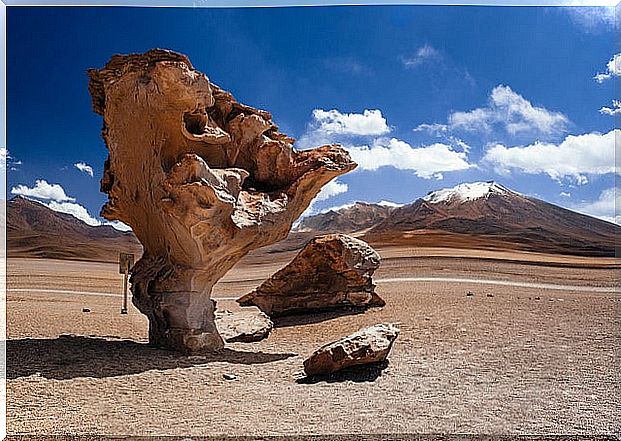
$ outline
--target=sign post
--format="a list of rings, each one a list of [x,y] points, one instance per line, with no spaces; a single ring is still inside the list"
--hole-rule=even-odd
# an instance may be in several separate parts
[[[121,314],[127,314],[127,302],[128,276],[134,263],[134,255],[129,253],[122,253],[121,251],[119,259],[119,273],[124,274],[123,295],[123,304],[121,310]]]

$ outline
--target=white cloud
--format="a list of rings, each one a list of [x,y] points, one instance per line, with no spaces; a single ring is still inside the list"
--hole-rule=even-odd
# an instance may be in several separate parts
[[[378,136],[390,132],[390,129],[380,110],[364,110],[362,114],[356,113],[342,113],[336,109],[331,110],[315,109],[312,115],[312,120],[307,129],[306,133],[296,142],[296,147],[303,149],[315,147],[320,145],[329,144],[340,138],[350,138],[354,136]]]
[[[103,225],[109,225],[116,229],[120,231],[126,232],[127,231],[131,231],[132,229],[130,226],[120,221],[107,221],[103,222]]]
[[[46,204],[49,208],[55,211],[64,213],[69,214],[81,220],[89,225],[94,226],[98,226],[102,223],[97,219],[93,217],[88,213],[87,209],[79,204],[70,202],[58,202],[53,200]]]
[[[561,192],[560,195],[562,197],[571,197],[571,193],[569,192]]]
[[[7,148],[2,147],[4,148],[0,148],[0,171],[6,171],[7,169],[12,170],[17,170],[17,166],[22,165],[22,160],[17,160],[13,157],[11,155]]]
[[[79,162],[74,164],[75,167],[82,172],[87,174],[92,177],[93,177],[94,173],[93,172],[93,168],[89,165],[83,162]]]
[[[76,201],[75,199],[67,196],[63,188],[60,184],[50,184],[42,179],[40,180],[36,180],[35,186],[31,188],[21,184],[11,189],[11,194],[37,198],[35,199],[52,200],[58,202]]]
[[[318,124],[317,130],[321,131],[327,134],[337,134],[367,136],[372,135],[381,135],[389,132],[390,130],[380,110],[364,110],[362,114],[352,113],[342,113],[335,109],[327,111],[320,109],[314,109],[313,114],[314,122]]]
[[[317,195],[311,202],[306,210],[302,214],[299,219],[301,219],[310,215],[316,214],[315,203],[326,200],[331,198],[337,195],[342,194],[348,191],[348,185],[339,181],[335,178],[323,187]]]
[[[561,113],[550,111],[542,107],[535,106],[529,101],[514,91],[509,86],[499,85],[492,90],[487,107],[479,108],[466,112],[455,112],[449,115],[448,127],[454,130],[462,130],[476,132],[489,132],[496,126],[502,127],[507,132],[512,135],[523,133],[529,133],[545,135],[552,135],[565,132],[569,121],[567,117]]]
[[[432,135],[437,136],[445,135],[449,131],[449,126],[445,124],[434,123],[432,124],[426,124],[424,123],[419,125],[413,130],[416,132],[426,132]]]
[[[599,175],[611,173],[615,173],[615,138],[621,143],[621,130],[616,129],[605,134],[595,132],[581,135],[569,135],[560,144],[544,143],[538,142],[527,146],[507,147],[500,144],[493,146],[486,151],[483,161],[492,164],[498,173],[508,173],[512,170],[517,170],[530,174],[547,174],[553,179],[572,178],[579,184],[584,184],[588,182],[587,175]]]
[[[612,107],[602,107],[599,111],[600,113],[613,116],[619,114],[621,114],[621,100],[612,100]]]
[[[388,166],[404,170],[413,170],[417,176],[427,179],[434,177],[441,178],[441,173],[468,169],[473,166],[468,163],[466,153],[454,151],[451,146],[440,143],[414,148],[404,141],[393,138],[389,140],[383,139],[375,140],[371,146],[346,147],[361,170],[376,170],[381,167]]]
[[[69,214],[91,226],[109,225],[120,231],[128,231],[132,228],[119,221],[102,221],[90,215],[85,207],[75,202],[75,198],[67,196],[64,190],[60,184],[50,184],[45,180],[36,180],[35,186],[31,188],[21,184],[11,190],[11,194],[47,201],[49,202],[38,201],[51,209],[58,212]]]
[[[617,53],[608,61],[605,72],[596,74],[594,78],[598,83],[602,83],[610,78],[615,77],[621,76],[621,53]]]
[[[613,223],[621,224],[621,214],[618,213],[618,207],[621,208],[621,189],[617,188],[610,188],[603,191],[597,200],[589,203],[580,204],[572,207],[571,208],[579,212],[593,216]]]
[[[77,203],[69,202],[61,202],[51,201],[48,203],[43,203],[49,208],[58,212],[69,214],[91,226],[95,226],[108,225],[120,231],[131,231],[131,227],[119,221],[102,221],[90,215],[85,207]]]
[[[326,200],[336,195],[344,193],[348,191],[348,185],[344,183],[339,182],[336,178],[324,186],[315,198],[315,201],[321,201]]]
[[[415,55],[411,57],[402,57],[401,60],[403,64],[406,68],[414,68],[428,62],[441,60],[442,58],[440,52],[431,46],[427,44],[418,49]]]

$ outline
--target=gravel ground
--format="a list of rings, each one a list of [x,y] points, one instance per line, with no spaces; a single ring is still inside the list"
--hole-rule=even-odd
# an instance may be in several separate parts
[[[11,289],[43,288],[118,293],[123,283],[115,265],[23,259],[8,259],[7,417],[9,433],[51,434],[168,435],[463,432],[494,434],[620,434],[621,375],[619,369],[621,294],[559,291],[440,282],[378,283],[378,291],[388,305],[359,315],[349,311],[282,318],[267,341],[230,344],[222,354],[206,357],[178,356],[146,346],[146,320],[132,306],[128,315],[120,315],[120,298],[21,291],[11,293]],[[555,262],[555,266],[510,262],[494,259],[412,257],[392,250],[376,275],[380,278],[434,275],[596,286],[618,286],[619,264],[593,259],[587,269]],[[310,382],[302,375],[302,362],[316,347],[368,325],[384,322],[398,323],[401,330],[385,369],[367,369]],[[214,297],[238,296],[247,292],[284,263],[241,264],[216,287]],[[235,301],[219,300],[220,308],[236,310]],[[234,374],[235,380],[225,380],[223,374]]]

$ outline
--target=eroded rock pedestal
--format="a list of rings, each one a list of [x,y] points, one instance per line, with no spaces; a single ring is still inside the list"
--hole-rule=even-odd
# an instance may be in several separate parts
[[[255,305],[268,315],[275,316],[332,309],[342,307],[361,307],[384,306],[385,302],[376,294],[372,278],[373,273],[380,266],[380,256],[372,247],[365,242],[344,234],[329,234],[312,239],[290,263],[253,291],[237,300],[241,306]]]
[[[223,342],[214,324],[214,308],[210,296],[213,285],[240,259],[249,251],[285,238],[292,224],[326,183],[355,167],[346,151],[335,144],[301,152],[292,149],[293,139],[279,132],[269,113],[238,103],[231,94],[212,84],[205,75],[195,70],[186,56],[165,50],[152,50],[142,54],[113,56],[103,69],[89,69],[89,87],[95,112],[103,116],[102,135],[109,151],[100,188],[109,196],[100,214],[107,219],[121,221],[131,226],[144,248],[144,255],[134,266],[131,279],[134,305],[149,318],[149,339],[152,344],[189,353],[207,352],[222,348]]]

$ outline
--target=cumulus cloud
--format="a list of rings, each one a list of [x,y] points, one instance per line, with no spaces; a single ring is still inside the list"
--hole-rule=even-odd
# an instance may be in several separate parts
[[[606,69],[603,73],[599,73],[594,76],[594,78],[598,83],[602,83],[610,78],[615,77],[621,76],[621,53],[617,53],[610,59],[606,65]]]
[[[355,162],[357,162],[360,170],[376,170],[381,167],[389,166],[404,170],[412,170],[419,177],[429,179],[434,177],[440,179],[442,178],[442,172],[465,170],[473,166],[468,163],[466,153],[456,151],[449,145],[440,143],[414,148],[407,143],[396,138],[375,140],[371,146],[362,146],[346,147]]]
[[[604,190],[594,202],[580,204],[572,207],[571,208],[579,212],[593,216],[614,223],[621,224],[621,214],[619,214],[617,207],[621,207],[621,189],[615,187]]]
[[[612,100],[612,107],[602,107],[599,111],[600,113],[613,116],[619,114],[621,114],[621,100]]]
[[[11,194],[46,200],[52,200],[58,202],[70,202],[75,201],[75,199],[67,196],[63,188],[60,184],[49,184],[46,180],[40,179],[42,180],[36,180],[35,186],[31,188],[21,184],[11,189]]]
[[[321,201],[326,200],[339,194],[344,193],[348,191],[348,185],[339,181],[336,178],[324,186],[315,198],[314,201]]]
[[[335,109],[331,110],[315,109],[312,114],[312,120],[308,126],[306,133],[298,140],[296,147],[303,149],[331,143],[338,139],[345,139],[358,136],[378,136],[390,132],[390,129],[380,110],[364,110],[362,114],[358,113],[342,113]]]
[[[426,44],[418,49],[415,55],[410,57],[402,57],[401,60],[403,64],[406,68],[414,68],[419,66],[425,63],[430,62],[437,61],[443,59],[439,51],[430,45]]]
[[[327,111],[320,109],[314,109],[313,114],[314,123],[318,124],[317,130],[321,131],[327,134],[360,135],[358,136],[381,135],[389,132],[390,130],[380,110],[364,110],[362,114],[352,113],[342,113],[335,109]]]
[[[64,213],[69,214],[81,220],[89,225],[93,226],[97,226],[102,225],[100,221],[89,214],[86,208],[81,205],[77,203],[69,202],[58,202],[53,200],[46,204],[49,208],[55,211]]]
[[[90,215],[87,209],[83,206],[77,203],[71,202],[61,202],[51,201],[48,203],[43,203],[49,208],[58,212],[69,214],[91,226],[95,226],[108,225],[120,231],[131,231],[131,227],[119,221],[102,221]]]
[[[89,165],[83,162],[79,162],[74,164],[74,168],[75,167],[82,172],[89,175],[89,176],[93,177],[94,173],[93,172],[93,168]]]
[[[569,135],[559,144],[537,142],[531,145],[525,146],[509,147],[499,144],[493,146],[486,151],[483,161],[493,165],[498,173],[510,173],[513,169],[530,174],[546,174],[557,181],[563,178],[572,178],[579,184],[584,184],[588,182],[587,175],[601,175],[615,172],[615,137],[621,143],[621,130],[616,129],[605,134],[595,132],[581,135]]]
[[[561,133],[565,131],[568,123],[568,118],[561,113],[550,111],[542,107],[534,106],[531,102],[512,90],[509,86],[499,85],[492,90],[487,107],[479,108],[466,112],[454,112],[449,117],[449,127],[453,129],[459,129],[467,131],[488,132],[495,126],[501,126],[511,135],[522,133],[532,133],[550,135]]]

